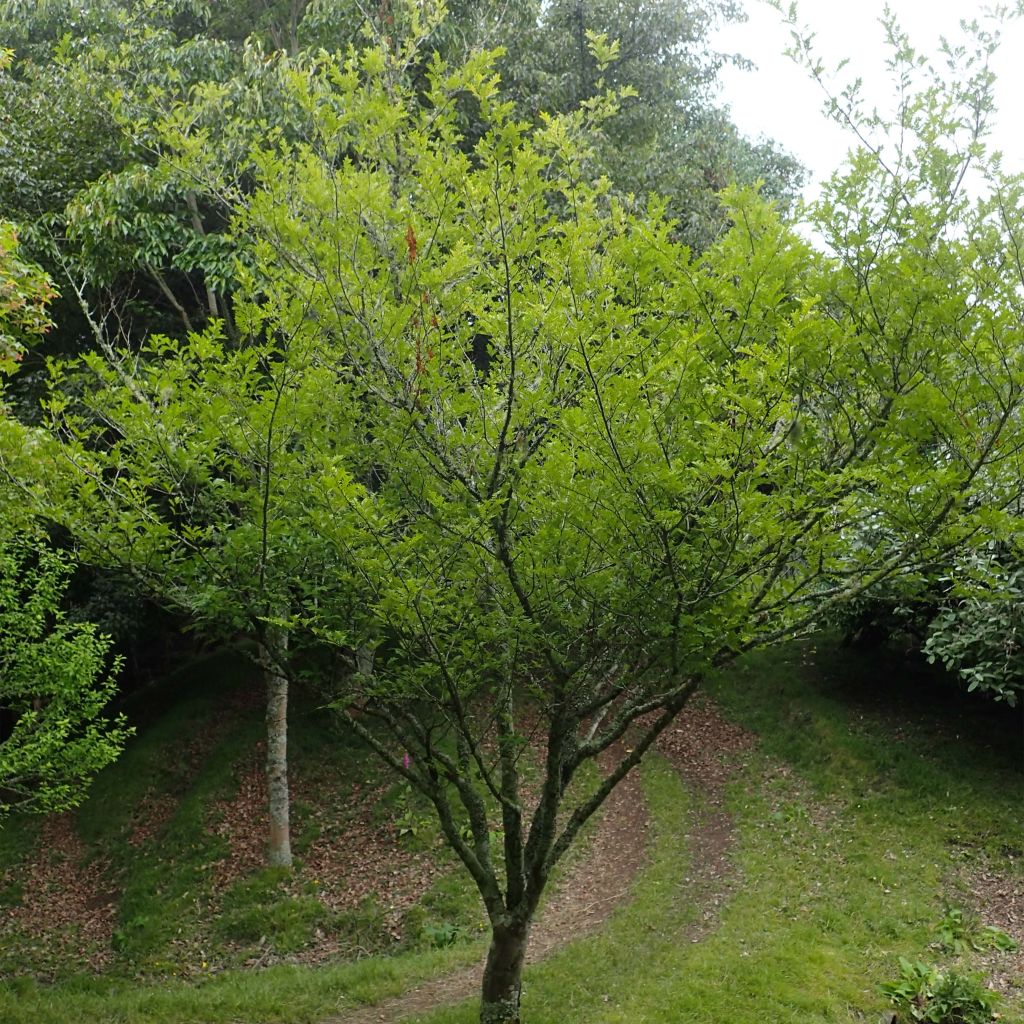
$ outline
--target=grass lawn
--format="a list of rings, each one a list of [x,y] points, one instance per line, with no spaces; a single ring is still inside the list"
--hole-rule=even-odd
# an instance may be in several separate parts
[[[878,985],[895,978],[899,956],[969,971],[975,966],[1014,972],[1015,953],[976,953],[969,940],[989,921],[975,918],[963,880],[983,871],[1003,877],[1020,891],[1024,884],[1020,807],[1024,798],[1019,717],[949,694],[898,659],[827,649],[822,640],[750,657],[710,686],[725,714],[756,732],[761,740],[731,783],[726,802],[736,827],[731,891],[715,911],[717,923],[698,943],[690,940],[694,918],[711,908],[692,906],[685,882],[693,800],[670,765],[654,757],[643,770],[654,834],[650,863],[636,882],[632,897],[596,936],[574,944],[527,972],[523,1016],[531,1024],[571,1022],[762,1024],[877,1021],[887,1006]],[[442,950],[412,950],[324,968],[281,966],[258,972],[228,971],[199,980],[138,983],[129,979],[74,977],[47,987],[22,978],[0,986],[0,1020],[38,1024],[76,1019],[100,1022],[306,1022],[394,994],[429,976],[479,957],[479,943],[463,942]],[[951,907],[967,910],[962,943],[942,949],[939,930]],[[431,1024],[469,1024],[477,1015],[473,1001],[419,1018]],[[1016,987],[1001,1006],[1004,1021],[1024,1021],[1024,988]]]

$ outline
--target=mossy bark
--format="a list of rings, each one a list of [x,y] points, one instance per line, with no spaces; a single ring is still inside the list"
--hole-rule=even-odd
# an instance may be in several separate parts
[[[523,968],[529,929],[527,924],[494,924],[483,977],[480,1019],[481,1024],[521,1024],[520,1003]]]

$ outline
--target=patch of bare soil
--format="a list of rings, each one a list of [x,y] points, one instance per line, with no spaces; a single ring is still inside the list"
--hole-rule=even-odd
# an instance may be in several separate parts
[[[1024,993],[1024,875],[1019,871],[1012,873],[993,869],[983,858],[964,864],[958,873],[956,885],[965,895],[969,906],[976,912],[981,923],[999,928],[1018,943],[1018,949],[1013,952],[993,950],[980,955],[974,961],[987,976],[987,985],[1007,996]]]
[[[659,738],[657,748],[681,774],[685,781],[716,806],[722,805],[725,786],[743,763],[743,755],[755,746],[756,738],[752,733],[724,719],[711,699],[703,693],[694,696],[675,721]]]
[[[131,831],[127,841],[134,847],[141,847],[156,838],[171,818],[179,802],[177,797],[169,793],[157,793],[151,790],[144,795],[132,816]]]
[[[87,852],[76,832],[72,815],[67,813],[48,817],[42,825],[39,843],[39,855],[18,874],[23,893],[20,905],[5,910],[0,927],[0,935],[17,933],[19,943],[28,943],[55,965],[75,963],[93,970],[103,970],[112,955],[111,943],[117,914],[117,898],[106,877],[108,865],[100,859],[86,861]]]
[[[358,910],[369,898],[374,898],[384,913],[384,927],[395,941],[401,938],[400,925],[406,911],[419,902],[446,866],[427,850],[411,852],[403,842],[399,829],[393,822],[375,823],[373,808],[385,791],[381,789],[363,794],[355,793],[353,797],[358,808],[357,817],[347,825],[343,836],[326,836],[315,841],[303,857],[305,875],[319,881],[318,899],[334,911]],[[333,950],[320,949],[316,958],[320,960],[332,955]]]
[[[206,758],[230,726],[243,714],[251,711],[261,703],[262,698],[258,687],[244,687],[232,691],[226,695],[215,717],[196,731],[175,760],[178,767],[176,789],[183,791],[194,780]],[[127,841],[138,848],[156,838],[170,819],[180,802],[178,793],[149,791],[144,796],[132,816],[132,832]]]
[[[225,889],[238,879],[261,869],[266,863],[265,853],[267,829],[268,798],[264,765],[266,745],[262,739],[236,768],[238,776],[238,790],[230,799],[219,801],[214,807],[212,816],[215,820],[214,832],[226,840],[230,853],[214,866],[212,874],[213,887],[216,892]]]
[[[544,905],[534,927],[527,956],[527,964],[536,963],[576,939],[596,932],[626,896],[635,878],[647,860],[649,823],[647,806],[638,775],[634,770],[619,784],[608,798],[596,830],[585,852],[570,868],[562,882]]]

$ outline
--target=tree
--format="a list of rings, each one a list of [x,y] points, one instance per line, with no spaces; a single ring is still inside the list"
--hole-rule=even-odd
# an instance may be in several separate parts
[[[53,380],[58,393],[48,403],[61,446],[55,456],[64,466],[32,493],[31,504],[72,533],[86,561],[122,568],[162,602],[183,611],[207,635],[235,645],[262,672],[267,698],[268,862],[273,865],[291,864],[287,751],[288,686],[297,676],[302,654],[291,618],[315,604],[334,568],[321,543],[303,527],[306,483],[301,451],[339,425],[324,415],[307,341],[282,332],[264,344],[227,345],[216,327],[183,342],[155,336],[133,355],[108,347],[64,366]]]
[[[493,930],[482,989],[482,1022],[518,1021],[522,964],[533,914],[552,870],[584,824],[684,706],[706,673],[749,650],[807,632],[827,610],[946,554],[977,530],[1007,530],[1022,489],[1020,282],[1015,266],[1000,257],[1022,222],[1018,206],[948,197],[952,154],[940,145],[987,93],[928,93],[917,108],[914,190],[894,185],[870,154],[857,157],[828,200],[836,258],[819,255],[752,192],[726,192],[731,230],[698,258],[680,245],[660,211],[634,212],[586,175],[594,131],[618,103],[601,88],[577,114],[551,118],[534,131],[514,119],[483,57],[457,72],[434,63],[425,95],[404,83],[408,51],[370,49],[292,79],[311,120],[306,143],[260,155],[239,228],[255,239],[248,289],[265,336],[306,338],[325,420],[345,427],[304,444],[303,526],[326,541],[358,599],[306,608],[310,628],[351,652],[372,645],[376,659],[352,672],[336,700],[350,727],[390,766],[432,802],[445,835],[480,890]],[[460,146],[455,99],[469,93],[488,128],[469,155]],[[572,787],[583,765],[607,751],[616,764],[593,789]],[[867,524],[898,534],[900,542],[881,554],[853,543]],[[540,760],[539,793],[526,793],[522,767],[534,755]],[[614,48],[599,38],[590,41],[598,70],[614,60]]]
[[[17,50],[17,59],[5,63],[0,80],[7,102],[0,116],[0,204],[20,226],[30,252],[58,283],[63,296],[56,309],[56,330],[37,356],[73,353],[96,345],[100,332],[121,344],[161,331],[184,333],[215,318],[231,326],[230,291],[235,253],[221,233],[221,211],[190,182],[178,180],[164,171],[154,122],[197,88],[229,84],[237,92],[260,94],[270,107],[273,98],[261,79],[274,76],[264,54],[234,38],[221,38],[210,22],[210,4],[191,0],[147,0],[143,3],[61,1],[35,5],[10,3],[0,13],[0,24]],[[38,401],[23,402],[21,417],[29,420]],[[27,390],[34,377],[23,373],[17,387]],[[247,111],[251,131],[259,115],[250,107]]]
[[[274,800],[272,860],[288,862],[283,675],[270,673],[269,662],[293,663],[282,648],[286,635],[267,624],[291,615],[290,566],[275,583],[267,567],[274,530],[264,528],[278,505],[257,500],[280,461],[273,437],[294,432],[276,421],[246,422],[249,437],[225,439],[224,429],[210,422],[204,387],[229,388],[219,398],[241,408],[248,400],[252,380],[205,381],[191,393],[173,380],[171,346],[163,340],[142,347],[141,357],[164,371],[139,368],[139,337],[156,328],[183,336],[219,319],[232,345],[237,343],[232,302],[246,245],[245,234],[228,231],[229,202],[242,203],[249,181],[248,151],[258,130],[288,146],[307,128],[306,113],[286,86],[288,76],[316,61],[297,44],[344,23],[354,33],[353,5],[290,5],[287,33],[280,28],[284,4],[265,10],[270,40],[288,39],[289,56],[265,54],[256,38],[243,46],[246,12],[232,10],[232,21],[203,3],[161,0],[140,7],[117,3],[52,3],[16,12],[20,61],[7,73],[10,94],[17,100],[4,115],[12,145],[0,155],[0,191],[15,212],[36,225],[32,238],[62,283],[61,325],[69,336],[36,351],[34,370],[53,349],[97,351],[85,364],[93,378],[73,431],[98,454],[113,432],[125,434],[108,464],[91,470],[143,482],[133,491],[123,487],[115,500],[102,488],[50,513],[78,536],[83,555],[130,570],[136,582],[221,637],[241,630],[255,646],[267,675],[277,680],[272,714]],[[514,8],[460,9],[447,21],[429,12],[423,22],[431,44],[452,50],[471,45],[501,17],[515,27],[517,52],[528,52],[540,12],[525,3]],[[178,160],[166,135],[182,125],[203,142],[202,174]],[[418,12],[395,5],[390,29],[382,12],[375,29],[390,32],[397,52],[401,38],[416,38]],[[208,425],[206,431],[183,430],[161,450],[172,415],[166,389],[173,388],[180,423]],[[223,536],[258,542],[240,562],[221,562]],[[247,496],[223,489],[194,500],[196,489],[225,478],[223,459],[233,460],[230,482]],[[424,81],[425,50],[409,48],[407,73]],[[140,520],[167,533],[144,544],[123,531],[145,532]],[[631,56],[630,81],[651,57],[645,51]],[[188,450],[202,470],[177,465],[178,449]],[[89,44],[66,37],[70,26],[88,27]],[[154,488],[160,495],[158,511],[149,520],[138,511],[149,506]],[[115,396],[115,380],[134,379],[133,389]],[[34,402],[21,401],[21,419],[35,419]],[[577,99],[548,89],[551,102],[572,103]],[[223,351],[216,327],[204,343]],[[552,75],[558,58],[549,53],[543,75]],[[16,383],[23,389],[39,375],[22,373]],[[204,358],[186,342],[187,360]],[[270,354],[262,365],[279,366],[279,356]],[[55,106],[50,98],[55,91],[68,101]],[[132,521],[126,527],[114,510],[116,506]]]
[[[313,61],[322,48],[339,53],[371,32],[380,40],[403,38],[415,29],[404,2],[365,6],[352,0],[251,0],[226,7],[203,0],[49,0],[42,4],[12,0],[0,10],[0,29],[16,56],[0,76],[6,102],[0,114],[0,204],[22,228],[34,258],[43,264],[62,290],[56,330],[45,346],[46,354],[64,354],[95,346],[95,334],[106,322],[125,336],[118,343],[156,332],[182,334],[221,318],[231,331],[236,249],[223,230],[229,212],[219,200],[224,187],[246,188],[245,168],[235,162],[253,140],[277,131],[297,139],[292,111],[282,104],[278,71]],[[713,103],[713,83],[722,58],[709,52],[708,34],[716,19],[739,16],[733,3],[664,0],[628,5],[598,1],[540,4],[533,0],[488,0],[484,3],[453,2],[448,17],[430,21],[430,43],[419,51],[420,78],[433,49],[452,64],[483,46],[506,45],[501,73],[522,117],[565,112],[592,95],[597,72],[586,41],[594,33],[622,41],[619,55],[605,71],[609,84],[636,90],[592,159],[598,173],[608,173],[621,192],[667,194],[687,242],[704,246],[723,224],[715,194],[733,179],[748,184],[763,178],[773,196],[792,199],[799,184],[799,167],[768,144],[750,145]],[[219,158],[221,179],[211,193],[171,172],[158,125],[184,103],[195,115],[204,93],[210,162]],[[462,131],[470,147],[480,127],[464,121]],[[27,420],[35,411],[34,395],[19,412]],[[23,373],[17,386],[27,390],[35,377]]]
[[[278,418],[289,409],[279,396],[268,405],[249,408],[249,420],[233,418],[235,403],[244,408],[259,367],[242,354],[235,369],[189,393],[170,366],[158,367],[168,348],[157,338],[145,351],[154,372],[112,398],[104,384],[132,379],[142,339],[157,326],[183,334],[212,322],[232,333],[230,296],[237,251],[221,231],[216,205],[161,162],[157,126],[161,114],[199,86],[233,88],[234,99],[269,95],[261,76],[275,78],[276,67],[265,68],[263,56],[203,32],[210,5],[182,0],[155,0],[151,3],[54,3],[2,13],[18,22],[23,60],[0,68],[14,103],[1,115],[9,144],[0,148],[0,194],[14,213],[33,223],[29,236],[62,284],[65,300],[57,316],[68,336],[49,346],[20,344],[8,361],[79,351],[92,351],[96,406],[85,402],[75,423],[82,440],[96,441],[91,460],[78,462],[81,473],[126,472],[135,486],[82,491],[63,505],[65,456],[39,431],[21,429],[10,417],[0,424],[0,467],[34,512],[69,530],[93,566],[123,571],[133,585],[170,607],[187,613],[206,633],[234,642],[242,634],[242,650],[256,662],[267,687],[269,826],[268,858],[271,864],[291,863],[287,761],[288,637],[267,620],[288,613],[291,580],[302,575],[302,554],[291,561],[280,552],[292,543],[274,523],[279,445],[287,445],[291,427]],[[111,450],[109,441],[121,415],[128,423],[122,444]],[[23,398],[32,374],[21,373],[10,390]],[[31,403],[23,400],[18,411],[23,421],[37,418]],[[65,35],[70,25],[89,28],[78,41]],[[181,390],[178,406],[169,410],[167,388]],[[244,104],[246,130],[253,131],[253,108]],[[274,569],[288,565],[283,585]],[[53,104],[54,92],[69,102]]]
[[[0,819],[14,809],[41,812],[71,808],[81,800],[92,776],[117,757],[129,733],[122,719],[105,719],[103,710],[116,691],[117,662],[108,667],[109,641],[88,624],[71,624],[62,619],[60,604],[70,570],[67,559],[28,538],[31,521],[4,487],[0,492],[0,683]],[[12,226],[0,222],[0,377],[13,371],[21,361],[26,345],[47,329],[47,305],[55,293],[41,269],[22,259]],[[0,403],[0,443],[11,439],[11,424],[4,406]]]
[[[805,174],[797,161],[769,141],[754,143],[742,136],[727,114],[714,103],[718,72],[728,58],[712,49],[710,34],[719,22],[744,18],[741,7],[730,0],[694,3],[689,0],[647,0],[626,4],[608,0],[557,0],[543,5],[525,52],[516,52],[502,63],[503,78],[511,72],[520,109],[532,122],[543,112],[567,112],[597,93],[599,81],[632,94],[624,97],[619,115],[608,126],[593,155],[599,172],[608,174],[618,190],[644,198],[653,193],[666,199],[668,216],[677,221],[681,239],[693,248],[704,248],[725,228],[726,216],[718,195],[730,183],[751,186],[760,181],[765,193],[786,209],[797,198]],[[618,43],[616,55],[602,71],[587,42],[598,34]]]

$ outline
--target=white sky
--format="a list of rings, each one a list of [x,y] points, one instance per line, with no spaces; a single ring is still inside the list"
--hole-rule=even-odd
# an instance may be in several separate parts
[[[809,198],[816,194],[819,183],[841,164],[851,139],[822,113],[824,95],[807,73],[782,53],[790,41],[790,33],[777,12],[757,0],[745,0],[749,22],[724,27],[713,40],[720,51],[742,54],[758,66],[750,73],[724,67],[720,100],[731,108],[733,120],[744,133],[755,138],[763,134],[778,141],[808,167],[812,175],[804,194]],[[893,92],[884,63],[887,51],[879,19],[885,5],[884,0],[799,0],[799,21],[816,32],[816,49],[829,69],[846,57],[850,61],[837,80],[842,83],[859,76],[864,80],[865,95],[884,112],[889,108]],[[1006,24],[996,62],[998,111],[990,143],[1003,153],[1006,171],[1024,171],[1024,130],[1020,111],[1024,93],[1024,21]],[[888,0],[918,52],[935,55],[941,34],[952,42],[962,38],[958,22],[981,16],[988,4],[975,0]]]

